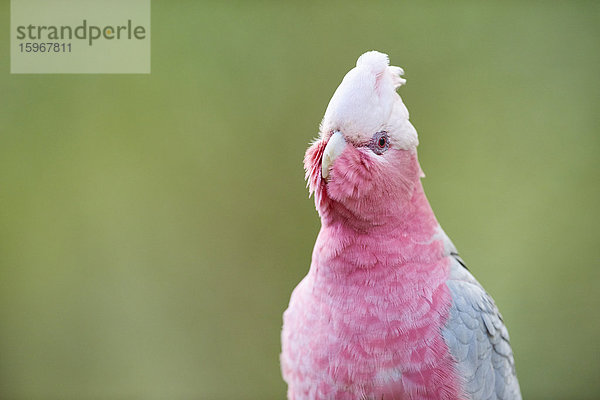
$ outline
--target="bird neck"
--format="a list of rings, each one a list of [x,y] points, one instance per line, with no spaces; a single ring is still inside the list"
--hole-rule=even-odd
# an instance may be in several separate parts
[[[313,267],[328,270],[334,274],[349,273],[358,269],[385,270],[391,266],[400,266],[406,264],[436,264],[443,256],[443,242],[439,239],[441,230],[433,212],[426,197],[419,177],[416,177],[411,195],[403,201],[401,207],[394,208],[396,212],[385,217],[385,219],[376,224],[358,223],[347,218],[341,213],[332,212],[327,214],[327,218],[322,218],[322,227],[316,242],[313,257]]]

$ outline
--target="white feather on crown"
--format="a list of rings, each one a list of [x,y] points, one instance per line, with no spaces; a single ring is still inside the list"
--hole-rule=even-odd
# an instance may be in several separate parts
[[[326,135],[330,132],[338,130],[342,132],[346,138],[359,143],[363,143],[371,138],[374,133],[384,130],[389,133],[392,143],[403,149],[414,148],[418,143],[416,130],[408,120],[409,114],[400,97],[396,92],[397,88],[406,83],[405,79],[400,76],[404,73],[401,67],[389,66],[389,59],[387,55],[376,51],[370,51],[361,55],[356,62],[356,67],[348,72],[335,92],[330,101],[321,124],[321,135]]]

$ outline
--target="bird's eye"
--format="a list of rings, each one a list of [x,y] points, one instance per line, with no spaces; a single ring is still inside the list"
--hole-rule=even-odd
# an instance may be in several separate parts
[[[374,134],[372,138],[369,146],[373,152],[379,155],[383,154],[389,147],[389,137],[386,131],[382,131]]]

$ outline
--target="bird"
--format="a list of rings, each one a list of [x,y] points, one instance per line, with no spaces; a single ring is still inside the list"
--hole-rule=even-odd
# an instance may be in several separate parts
[[[403,68],[390,66],[388,54],[369,50],[359,57],[355,66],[344,77],[329,102],[319,128],[319,134],[306,151],[304,164],[309,195],[313,197],[322,224],[313,249],[309,271],[292,292],[288,306],[283,315],[280,362],[289,400],[415,400],[419,399],[518,400],[521,394],[507,328],[494,301],[468,270],[452,242],[440,226],[425,195],[421,180],[424,176],[417,157],[418,134],[410,121],[408,111],[397,91],[405,82]]]

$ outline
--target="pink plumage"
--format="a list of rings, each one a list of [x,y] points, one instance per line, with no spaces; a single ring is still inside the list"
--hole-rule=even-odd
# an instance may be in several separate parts
[[[401,68],[389,67],[387,55],[370,51],[359,58],[357,66],[347,74],[331,100],[322,123],[320,136],[306,152],[305,163],[308,184],[323,223],[315,245],[309,272],[292,293],[289,307],[284,314],[281,361],[283,375],[288,385],[288,399],[300,400],[413,399],[479,399],[479,392],[488,393],[489,383],[472,383],[471,375],[479,380],[479,367],[461,363],[461,353],[454,352],[454,337],[464,337],[461,323],[449,326],[459,309],[453,306],[453,285],[448,284],[458,267],[452,244],[440,228],[425,196],[420,180],[423,175],[417,159],[417,135],[408,118],[408,113],[395,89],[404,82]],[[516,398],[497,395],[496,383],[492,382],[496,398]]]

